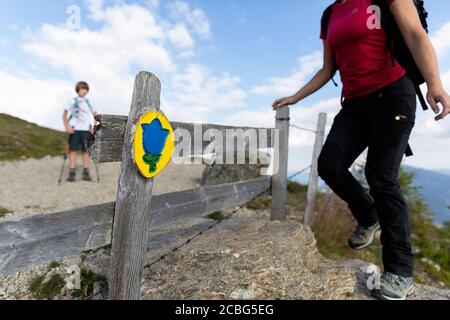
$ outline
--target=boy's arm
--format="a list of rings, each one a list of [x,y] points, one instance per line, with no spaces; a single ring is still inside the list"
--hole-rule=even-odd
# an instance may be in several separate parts
[[[72,128],[70,127],[68,119],[68,110],[64,110],[63,116],[63,120],[65,131],[70,134],[73,134],[74,132]]]

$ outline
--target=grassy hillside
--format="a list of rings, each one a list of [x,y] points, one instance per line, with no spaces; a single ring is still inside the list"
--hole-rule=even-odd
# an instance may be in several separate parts
[[[50,129],[41,127],[35,124],[24,121],[24,120],[0,113],[0,161],[5,160],[17,160],[27,158],[41,158],[47,155],[55,156],[60,155],[64,152],[64,147],[67,137],[65,133]]]
[[[416,253],[416,267],[415,276],[417,282],[438,287],[450,287],[450,223],[446,223],[442,228],[434,225],[430,211],[421,197],[419,189],[413,186],[414,175],[403,170],[400,179],[402,188],[411,211],[412,231],[412,236]],[[347,244],[347,239],[356,226],[355,222],[345,203],[333,195],[320,194],[317,201],[316,219],[313,228],[319,250],[324,256],[336,260],[359,259],[381,265],[381,245],[379,240],[375,241],[373,245],[363,251],[355,251],[350,249]],[[291,182],[288,189],[288,219],[302,220],[305,205],[306,191],[306,186]],[[255,209],[270,208],[270,198],[256,200],[248,204],[249,208]]]

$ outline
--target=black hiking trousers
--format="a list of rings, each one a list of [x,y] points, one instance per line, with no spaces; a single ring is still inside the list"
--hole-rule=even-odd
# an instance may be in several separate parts
[[[319,175],[339,197],[347,203],[352,213],[359,224],[364,227],[369,227],[379,221],[382,231],[381,240],[383,247],[382,255],[385,272],[390,272],[403,277],[413,277],[414,255],[412,248],[409,216],[406,202],[401,193],[398,178],[400,166],[408,145],[408,141],[415,123],[416,111],[416,91],[413,83],[408,77],[404,77],[387,86],[368,95],[343,101],[341,110],[334,120],[333,126],[321,153],[319,160]],[[368,151],[365,172],[370,191],[366,190],[349,171],[353,163],[368,147]]]

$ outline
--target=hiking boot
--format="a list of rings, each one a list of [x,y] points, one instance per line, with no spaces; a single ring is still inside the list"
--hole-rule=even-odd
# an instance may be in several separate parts
[[[379,230],[380,226],[379,222],[378,222],[373,225],[367,228],[361,227],[363,226],[358,225],[356,229],[351,236],[348,241],[349,246],[353,249],[356,250],[360,250],[367,247],[368,246],[373,242],[375,235],[375,233]]]
[[[67,181],[70,182],[75,182],[76,178],[76,171],[75,169],[71,169],[69,173],[69,175]]]
[[[392,273],[387,272],[382,275],[380,285],[380,289],[373,290],[373,295],[378,298],[384,300],[406,300],[408,295],[412,294],[413,288],[413,277],[403,277],[396,275]]]
[[[92,181],[91,177],[90,176],[89,170],[88,169],[84,169],[83,174],[82,180],[85,181]]]

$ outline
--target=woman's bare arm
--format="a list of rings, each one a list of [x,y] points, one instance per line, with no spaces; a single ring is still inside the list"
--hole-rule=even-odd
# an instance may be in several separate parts
[[[328,46],[326,41],[323,41],[324,52],[323,61],[323,66],[309,82],[296,93],[294,95],[276,100],[272,105],[273,109],[277,109],[289,105],[293,105],[297,103],[320,89],[330,80],[335,67],[333,56]]]
[[[450,97],[443,87],[440,76],[436,54],[432,44],[427,34],[422,26],[421,22],[413,1],[409,0],[395,0],[391,6],[391,10],[403,35],[404,39],[425,79],[428,87],[427,99],[433,110],[437,114],[436,121],[441,120],[450,114]],[[441,113],[438,103],[442,103],[443,109]]]

